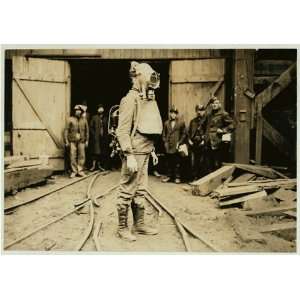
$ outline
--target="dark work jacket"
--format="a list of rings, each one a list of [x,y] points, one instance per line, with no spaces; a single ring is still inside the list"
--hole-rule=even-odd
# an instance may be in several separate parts
[[[85,117],[82,117],[78,119],[77,117],[71,116],[68,120],[64,135],[66,143],[67,142],[79,142],[84,143],[88,141],[89,139],[89,129],[87,121]],[[80,135],[80,140],[76,140],[76,134],[79,133]]]
[[[205,136],[206,132],[207,120],[206,116],[200,117],[198,117],[198,116],[191,120],[189,127],[188,134],[188,138],[196,145],[201,143]]]
[[[186,130],[184,121],[180,120],[176,118],[175,121],[175,125],[173,129],[171,126],[171,120],[167,120],[164,124],[163,134],[162,137],[164,144],[166,152],[166,153],[170,154],[178,152],[177,151],[177,146],[182,144],[185,142],[186,136]]]
[[[213,110],[208,116],[206,135],[209,142],[212,148],[217,149],[221,143],[222,141],[222,134],[217,133],[217,129],[222,129],[224,133],[231,133],[235,128],[234,121],[227,112],[221,109],[214,113]]]
[[[102,115],[96,114],[91,118],[90,125],[90,129],[91,147],[92,153],[98,155],[103,154],[108,152],[108,134],[107,123],[107,119],[106,117]]]

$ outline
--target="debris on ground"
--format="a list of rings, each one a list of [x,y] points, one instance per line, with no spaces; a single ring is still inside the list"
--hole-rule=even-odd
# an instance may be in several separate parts
[[[297,195],[296,190],[297,180],[286,176],[278,171],[268,167],[255,165],[237,164],[224,164],[224,166],[197,181],[192,183],[192,193],[195,195],[209,194],[210,198],[216,200],[218,209],[226,209],[226,213],[227,221],[234,230],[241,242],[248,243],[253,241],[260,242],[265,242],[264,234],[272,234],[289,241],[295,241],[296,237],[296,201]],[[218,187],[215,183],[219,183]]]

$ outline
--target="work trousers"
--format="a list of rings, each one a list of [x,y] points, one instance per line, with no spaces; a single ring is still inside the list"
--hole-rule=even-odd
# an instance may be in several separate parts
[[[85,143],[79,142],[70,142],[70,160],[71,168],[72,172],[77,173],[83,170],[83,169],[85,162]]]
[[[221,143],[218,147],[217,149],[213,149],[210,147],[208,147],[207,156],[208,156],[209,166],[209,171],[211,172],[221,167],[223,162],[228,162],[229,158],[229,155],[230,143]]]
[[[173,180],[182,176],[180,176],[181,162],[181,158],[178,152],[174,153],[168,153],[166,154],[167,164],[168,176]]]
[[[148,168],[149,158],[150,154],[139,154],[135,156],[138,167],[138,171],[134,173],[129,172],[127,166],[127,162],[125,157],[122,161],[121,175],[117,205],[118,208],[125,208],[130,206],[132,201],[134,202],[136,206],[140,208],[144,208],[144,201],[146,193],[146,190],[148,186]]]
[[[192,171],[191,173],[192,177],[191,179],[194,180],[198,179],[205,175],[207,171],[207,163],[205,158],[205,154],[204,147],[202,146],[200,147],[192,147],[190,150],[190,163]]]

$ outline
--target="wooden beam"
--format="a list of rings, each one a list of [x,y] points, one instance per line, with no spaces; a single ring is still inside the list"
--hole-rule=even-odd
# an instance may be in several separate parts
[[[271,125],[268,121],[263,118],[263,134],[279,151],[286,156],[289,157],[289,156],[291,152],[291,146],[287,140],[273,127]]]
[[[288,216],[296,219],[297,217],[297,212],[295,211],[286,211],[282,213]]]
[[[267,189],[273,189],[283,187],[288,188],[292,188],[296,186],[297,185],[297,181],[296,179],[292,179],[286,180],[282,179],[280,180],[276,180],[268,182],[260,181],[255,181],[243,183],[230,183],[228,184],[228,188],[233,187],[240,187],[253,186],[262,188]]]
[[[224,82],[224,78],[221,80],[220,80],[214,84],[214,85],[211,89],[209,93],[209,94],[211,97],[215,96],[219,89],[220,89]]]
[[[291,210],[296,209],[296,204],[293,205],[291,205],[283,207],[277,207],[266,209],[254,211],[246,212],[246,215],[249,216],[269,215],[271,215],[281,213],[286,211],[290,211]]]
[[[270,127],[265,129],[264,127],[268,125],[263,118],[262,113],[262,109],[284,90],[292,81],[296,76],[296,63],[294,63],[277,78],[265,89],[260,93],[256,96],[255,100],[256,108],[256,146],[255,159],[257,164],[261,164],[262,152],[262,145],[263,135],[267,134],[266,131],[270,131]],[[274,140],[270,142],[275,142]]]
[[[253,193],[245,196],[230,200],[224,201],[220,201],[219,204],[220,207],[228,206],[233,204],[242,203],[248,201],[260,199],[265,199],[263,198],[267,197],[267,193],[264,191],[258,191],[260,192]]]
[[[53,169],[48,167],[28,167],[28,168],[17,170],[12,169],[4,172],[4,185],[5,193],[7,193],[24,188],[31,185],[39,183],[45,181],[47,177],[51,176],[53,173]]]
[[[249,173],[245,173],[241,175],[235,179],[231,181],[233,183],[237,183],[246,182],[250,180],[255,178],[256,176],[255,174]]]
[[[291,230],[296,229],[297,225],[297,223],[296,221],[292,221],[292,222],[281,223],[269,225],[263,225],[265,226],[261,227],[260,232],[264,233],[268,233],[280,231]]]
[[[256,164],[261,164],[262,162],[262,151],[263,131],[263,122],[262,109],[263,107],[262,102],[255,101],[256,119],[256,129],[255,154],[255,158]]]
[[[231,176],[235,169],[235,167],[233,166],[223,166],[217,170],[198,180],[190,184],[193,188],[193,194],[202,196],[206,196],[207,195],[223,183],[227,178]]]
[[[223,163],[223,165],[232,165],[239,169],[243,170],[250,173],[257,174],[257,175],[269,178],[274,179],[278,178],[278,176],[274,171],[274,170],[268,167],[259,166],[255,165],[243,164],[237,164]]]
[[[210,49],[203,49],[191,48],[187,49],[181,48],[143,48],[139,47],[131,48],[118,48],[114,47],[106,48],[101,48],[86,47],[79,49],[27,49],[7,49],[5,52],[6,59],[10,59],[14,56],[44,57],[48,57],[62,59],[76,59],[80,58],[87,59],[129,59],[139,60],[166,59],[178,60],[187,59],[199,59],[222,58],[230,55],[230,50]]]
[[[247,90],[253,91],[254,60],[254,56],[255,50],[243,49],[235,49],[234,74],[234,112],[236,124],[235,134],[238,138],[235,139],[234,151],[235,159],[236,163],[249,163],[250,157],[250,138],[251,118],[252,112],[251,108],[252,104],[252,100],[243,93]]]
[[[257,186],[253,186],[249,185],[250,186],[246,186],[228,187],[228,186],[221,189],[216,190],[216,192],[219,198],[227,197],[232,196],[247,194],[257,192],[261,190],[261,188]]]
[[[276,199],[277,199],[281,201],[285,201],[290,202],[295,201],[297,198],[297,193],[295,191],[287,190],[283,188],[281,188],[272,194]]]

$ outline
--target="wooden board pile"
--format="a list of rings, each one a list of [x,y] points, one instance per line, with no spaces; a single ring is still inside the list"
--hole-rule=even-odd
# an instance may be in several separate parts
[[[296,187],[297,183],[296,179],[292,179],[271,168],[262,166],[241,164],[225,164],[223,167],[197,181],[192,183],[192,190],[194,195],[209,196],[217,200],[217,204],[219,208],[232,208],[227,212],[228,218],[241,240],[245,242],[252,240],[259,241],[263,241],[264,239],[261,233],[266,233],[287,231],[292,230],[295,234],[296,224]],[[258,218],[267,217],[271,217],[278,216],[270,222],[263,222],[264,226],[251,226],[248,216]],[[289,222],[282,221],[283,219],[288,221]]]
[[[21,189],[37,183],[44,182],[49,177],[53,174],[53,170],[48,164],[48,157],[46,156],[33,157],[25,156],[11,156],[4,158],[4,179],[5,193],[14,193]]]

